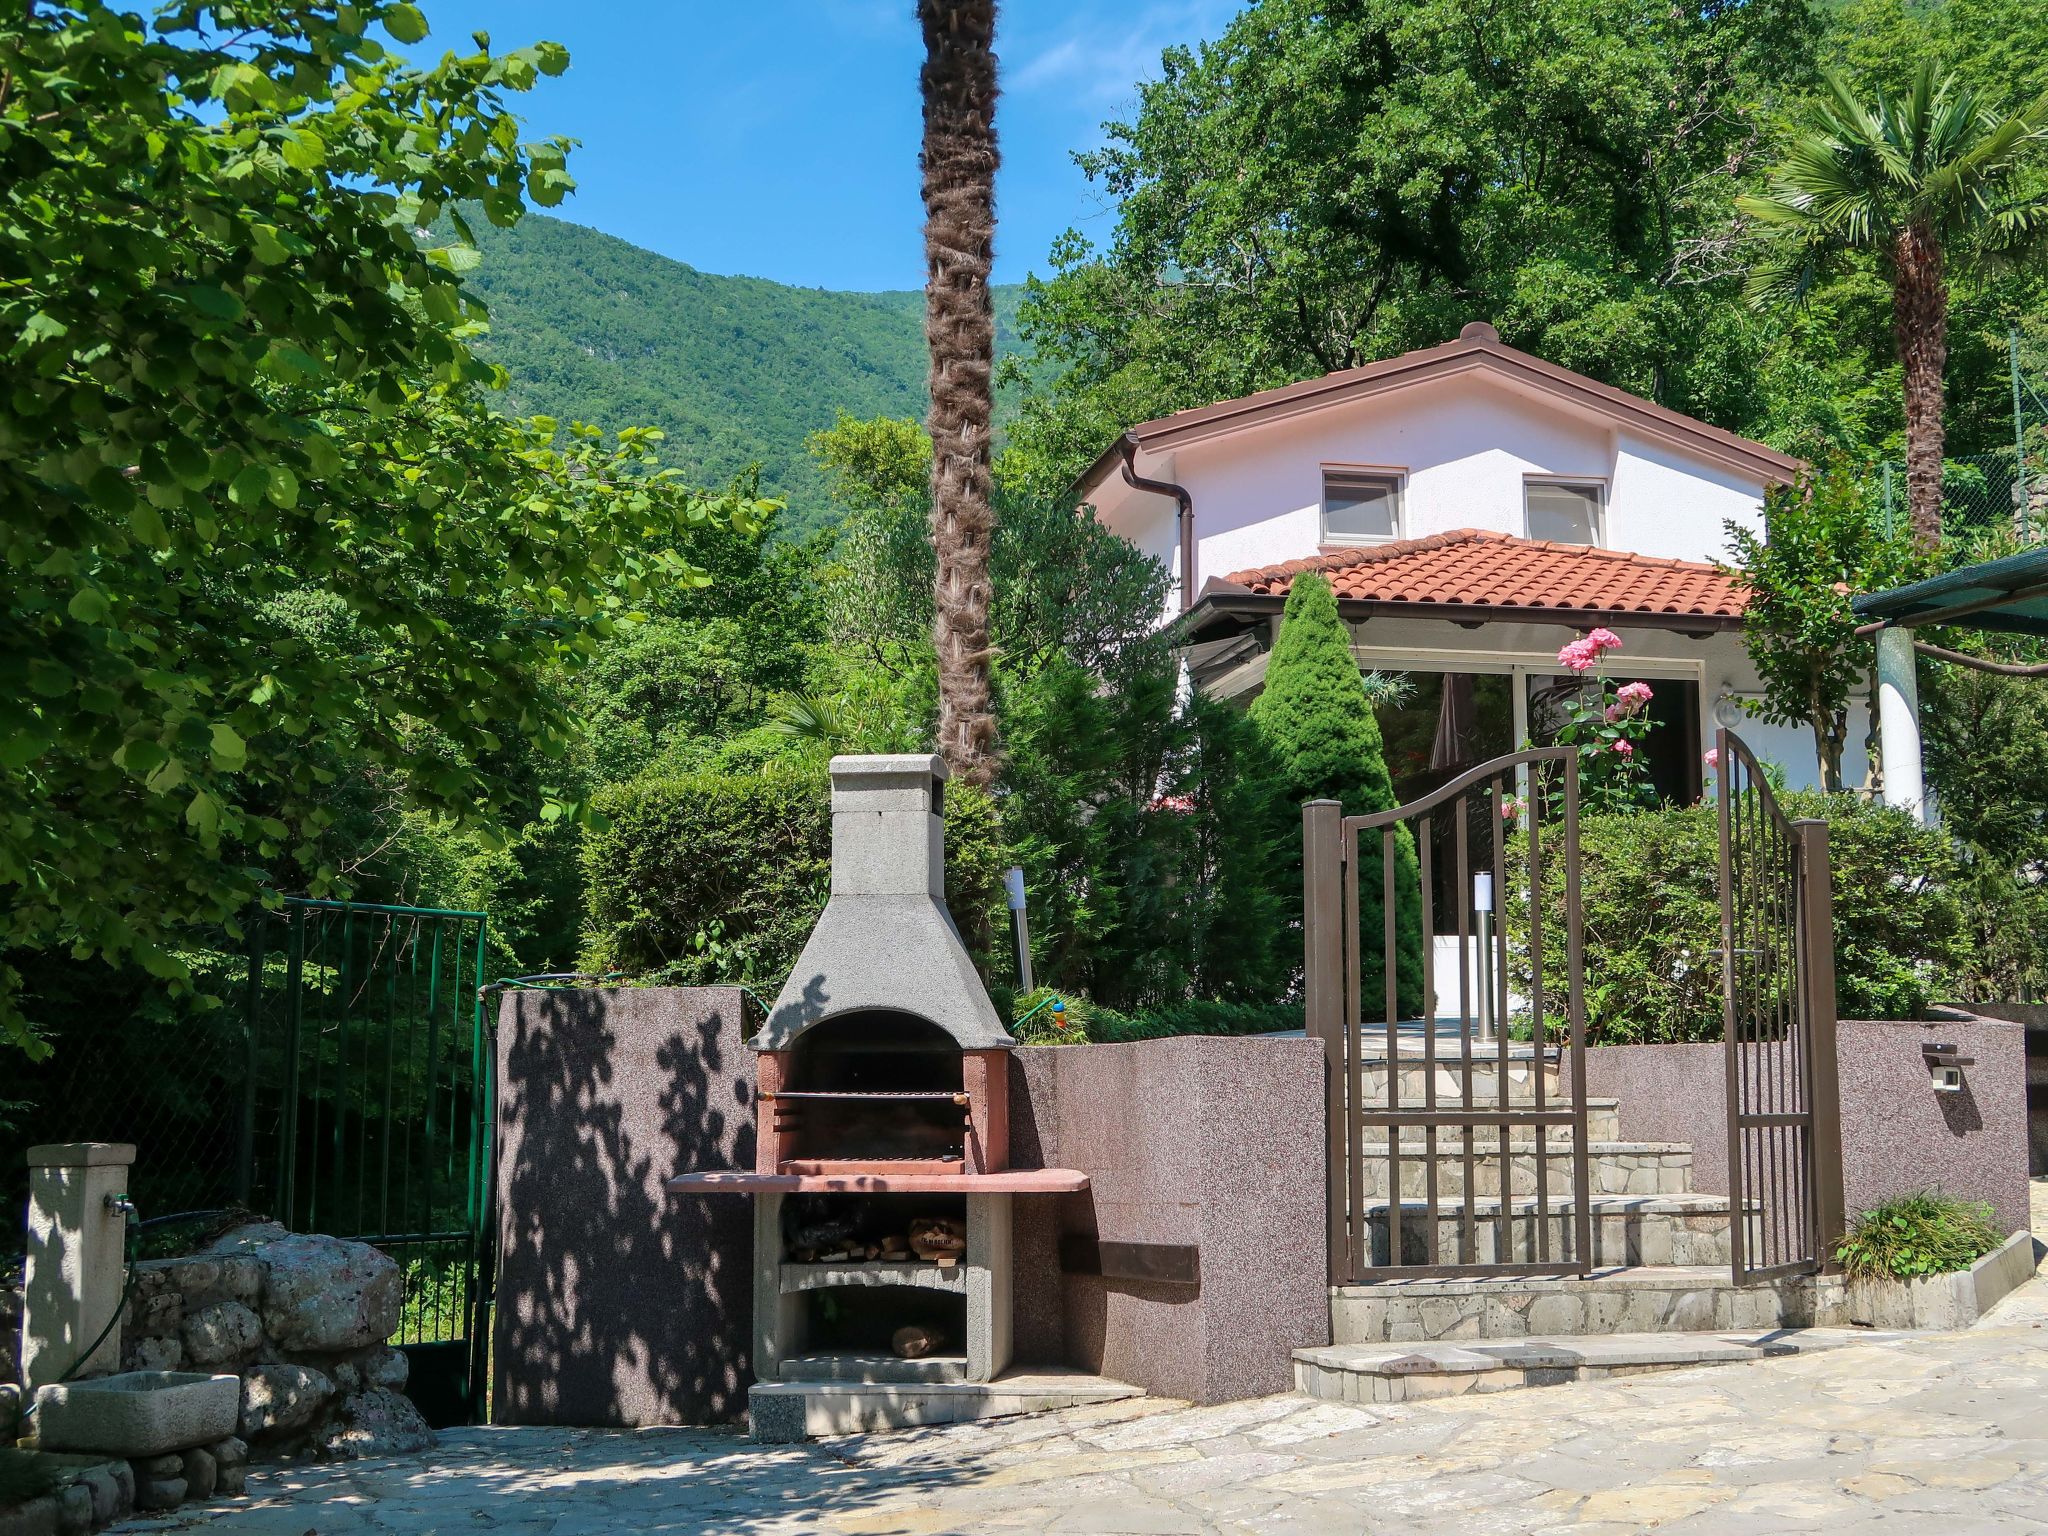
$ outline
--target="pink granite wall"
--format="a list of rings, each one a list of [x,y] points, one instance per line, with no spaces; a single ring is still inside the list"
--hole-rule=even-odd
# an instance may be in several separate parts
[[[1019,1361],[1062,1359],[1165,1395],[1213,1403],[1289,1390],[1292,1349],[1328,1342],[1322,1054],[1313,1041],[1189,1037],[1119,1045],[1019,1048],[1012,1073],[1012,1146],[1016,1165],[1074,1167],[1091,1175],[1089,1192],[1056,1200],[1021,1200],[1018,1207],[1017,1350]],[[1103,1242],[1190,1245],[1198,1250],[1198,1283],[1189,1285],[1061,1272],[1057,1242],[1061,1235],[1091,1235]]]
[[[612,1426],[713,1423],[739,1418],[750,1382],[752,1202],[740,1197],[671,1197],[661,1183],[679,1169],[753,1166],[755,1054],[745,1046],[742,992],[727,988],[602,988],[507,993],[498,1028],[500,1253],[495,1324],[495,1423]]]
[[[1845,1207],[1851,1215],[1892,1195],[1929,1187],[1992,1204],[2002,1232],[2028,1226],[2028,1135],[2023,1030],[2015,1023],[1968,1015],[1940,1021],[1841,1021],[1837,1051],[1843,1133]],[[1711,1044],[1599,1047],[1587,1051],[1589,1094],[1619,1098],[1622,1139],[1690,1143],[1694,1149],[1694,1189],[1710,1193],[1728,1192],[1723,1045]],[[1976,1061],[1965,1070],[1963,1093],[1934,1093],[1920,1052],[1923,1041],[1953,1042]]]

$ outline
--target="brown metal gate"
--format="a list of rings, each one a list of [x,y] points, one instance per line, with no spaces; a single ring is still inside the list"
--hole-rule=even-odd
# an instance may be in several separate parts
[[[1786,818],[1755,755],[1739,737],[1723,728],[1717,742],[1725,1061],[1733,1276],[1740,1285],[1819,1270],[1842,1227],[1842,1183],[1835,1044],[1836,1029],[1830,865],[1826,822]]]
[[[1304,806],[1306,996],[1308,1032],[1323,1042],[1328,1066],[1329,1259],[1331,1283],[1439,1275],[1575,1274],[1587,1271],[1592,1249],[1579,884],[1577,748],[1555,746],[1498,757],[1396,810],[1347,818],[1334,800]],[[1433,937],[1456,935],[1456,986],[1439,973]],[[1420,907],[1420,948],[1401,932],[1403,902]]]

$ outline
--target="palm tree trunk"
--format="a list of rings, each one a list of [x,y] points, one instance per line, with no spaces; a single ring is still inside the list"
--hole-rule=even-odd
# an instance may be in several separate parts
[[[1892,250],[1895,341],[1902,366],[1907,452],[1908,511],[1915,541],[1930,551],[1940,544],[1944,437],[1943,417],[1947,303],[1943,252],[1935,232],[1916,222],[1900,232]]]
[[[939,690],[939,750],[956,778],[971,784],[988,784],[998,767],[990,682],[988,553],[995,518],[989,501],[994,331],[989,285],[994,227],[996,60],[993,50],[995,0],[918,0],[927,55],[921,78],[924,119],[922,160],[927,268],[926,333],[930,353],[931,533],[936,557],[935,628]]]

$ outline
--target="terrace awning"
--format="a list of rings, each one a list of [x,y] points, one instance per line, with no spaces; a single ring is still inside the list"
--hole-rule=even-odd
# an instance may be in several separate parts
[[[1989,664],[1912,639],[1915,628],[1942,626],[2048,638],[2048,546],[1951,571],[1913,584],[1855,598],[1851,610],[1864,621],[1857,633],[1876,635],[1881,750],[1885,766],[1884,795],[1888,803],[1925,817],[1915,669],[1916,649],[1955,663],[2018,675],[2039,674],[2040,667]]]
[[[1866,622],[1858,632],[1946,625],[1996,632],[2048,637],[2048,546],[1956,570],[1901,587],[1855,598],[1853,611]]]

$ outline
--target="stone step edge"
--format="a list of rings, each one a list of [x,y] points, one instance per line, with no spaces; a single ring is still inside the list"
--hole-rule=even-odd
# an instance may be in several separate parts
[[[1381,1402],[1569,1384],[1575,1381],[1688,1367],[1730,1364],[1910,1338],[1910,1334],[1864,1329],[1812,1328],[1534,1337],[1480,1342],[1324,1346],[1293,1352],[1297,1390],[1324,1400]]]
[[[1536,1293],[1644,1288],[1675,1290],[1752,1290],[1766,1293],[1790,1286],[1809,1286],[1826,1277],[1814,1275],[1793,1276],[1751,1286],[1738,1286],[1728,1265],[1706,1266],[1606,1266],[1581,1274],[1393,1278],[1374,1282],[1329,1287],[1334,1298],[1462,1296],[1532,1292]]]

